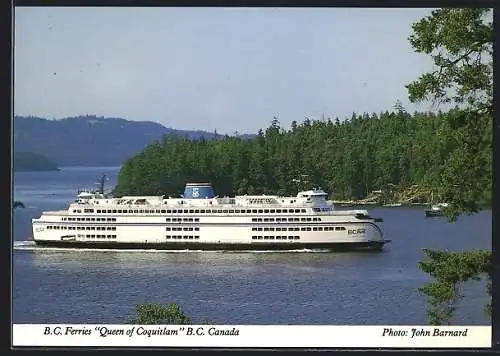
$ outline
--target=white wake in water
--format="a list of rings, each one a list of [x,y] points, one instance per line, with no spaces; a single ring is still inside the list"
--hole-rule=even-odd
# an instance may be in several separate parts
[[[88,252],[106,252],[139,253],[322,253],[331,252],[327,249],[304,249],[282,250],[254,250],[256,251],[248,250],[237,251],[219,250],[171,250],[139,249],[107,249],[85,248],[68,248],[46,247],[37,246],[33,241],[28,240],[26,241],[14,241],[13,249],[17,251],[46,251],[50,252],[65,251],[69,251],[73,252],[77,251]]]

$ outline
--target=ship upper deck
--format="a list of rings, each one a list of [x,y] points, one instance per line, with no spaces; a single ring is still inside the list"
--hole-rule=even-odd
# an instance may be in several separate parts
[[[255,208],[304,207],[320,207],[324,209],[333,210],[333,202],[326,200],[327,194],[321,190],[301,191],[295,197],[291,197],[272,195],[241,195],[233,197],[218,197],[201,199],[187,198],[182,197],[176,198],[161,196],[125,196],[117,198],[106,197],[102,195],[92,194],[80,194],[75,202],[70,204],[70,208],[84,208],[90,206],[95,208],[102,207],[124,207],[122,206],[133,207],[147,206],[156,207],[192,207],[207,208],[211,207],[230,208]]]
[[[232,197],[218,197],[203,191],[209,185],[196,183],[191,186],[187,185],[183,196],[178,197],[152,196],[133,196],[111,197],[102,192],[82,191],[78,194],[77,199],[69,204],[66,210],[50,211],[43,212],[45,216],[91,215],[124,216],[159,216],[167,214],[184,214],[204,216],[252,216],[264,214],[299,215],[330,215],[367,214],[367,210],[344,210],[336,211],[333,202],[327,199],[328,195],[321,188],[298,192],[297,196],[261,195],[239,195]]]

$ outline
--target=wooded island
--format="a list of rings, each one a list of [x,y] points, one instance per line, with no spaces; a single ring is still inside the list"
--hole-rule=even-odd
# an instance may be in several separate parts
[[[29,152],[15,152],[13,159],[13,167],[15,172],[30,171],[58,171],[59,169],[56,163],[52,162],[51,160],[44,156],[35,153]]]
[[[296,182],[302,178],[302,183],[323,187],[335,200],[361,200],[380,190],[382,203],[405,202],[430,202],[432,191],[421,187],[432,186],[434,181],[438,181],[450,156],[462,143],[456,139],[455,121],[464,112],[457,110],[434,113],[407,113],[401,105],[397,104],[394,111],[377,114],[353,114],[349,120],[306,120],[300,124],[293,122],[290,130],[282,129],[276,117],[265,131],[260,130],[255,140],[226,136],[218,140],[190,140],[173,136],[166,136],[147,147],[144,151],[125,162],[119,174],[115,194],[164,195],[177,196],[181,194],[186,181],[211,181],[218,195],[268,194],[295,195],[302,187]],[[483,204],[491,201],[491,189],[485,189],[482,199]],[[485,160],[491,153],[491,146],[480,147]],[[491,125],[485,125],[483,135],[491,135]],[[476,179],[489,179],[485,176]]]

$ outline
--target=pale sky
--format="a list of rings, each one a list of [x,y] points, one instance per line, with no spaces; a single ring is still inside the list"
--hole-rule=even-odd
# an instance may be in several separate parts
[[[398,98],[409,111],[431,109],[429,104],[414,105],[409,103],[404,85],[433,68],[428,56],[413,52],[408,41],[412,23],[430,14],[431,9],[295,8],[139,8],[15,7],[14,67],[14,111],[16,115],[31,115],[49,118],[60,118],[85,114],[119,117],[131,120],[158,122],[168,127],[179,129],[198,129],[223,133],[255,133],[260,128],[266,128],[275,115],[286,129],[293,120],[300,122],[307,116],[313,119],[345,117],[355,113],[390,111]]]

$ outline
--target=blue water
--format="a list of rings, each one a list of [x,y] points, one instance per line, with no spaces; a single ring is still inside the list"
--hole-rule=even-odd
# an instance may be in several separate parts
[[[423,258],[422,248],[440,248],[454,250],[481,248],[491,249],[491,211],[484,211],[476,215],[461,217],[454,225],[439,218],[425,218],[422,208],[371,208],[371,215],[383,217],[386,236],[393,242],[381,253],[247,252],[243,253],[229,252],[100,251],[40,250],[31,246],[31,219],[40,215],[43,210],[60,209],[75,197],[77,189],[92,186],[101,174],[108,175],[107,187],[115,186],[118,167],[87,167],[83,168],[65,168],[57,172],[16,172],[14,179],[14,198],[27,206],[13,212],[13,236],[15,249],[13,259],[13,322],[18,323],[125,323],[134,316],[135,304],[148,302],[179,303],[187,315],[196,321],[207,319],[214,323],[239,324],[425,324],[426,300],[416,289],[429,281],[428,277],[418,269],[417,262]],[[459,303],[453,324],[490,324],[490,319],[482,312],[486,302],[485,283],[480,281],[467,283],[462,290],[464,297]]]

